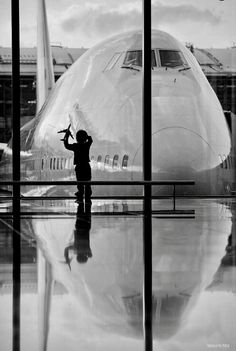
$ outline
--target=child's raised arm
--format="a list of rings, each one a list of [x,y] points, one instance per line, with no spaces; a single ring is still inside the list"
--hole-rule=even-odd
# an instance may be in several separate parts
[[[70,135],[70,134],[69,130],[68,132],[66,132],[63,140],[65,148],[69,150],[72,150],[73,152],[74,148],[74,144],[69,144],[68,140]]]

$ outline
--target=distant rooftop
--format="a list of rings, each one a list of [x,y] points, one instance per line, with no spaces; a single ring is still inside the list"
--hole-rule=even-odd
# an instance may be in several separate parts
[[[195,48],[194,50],[194,54],[196,58],[200,64],[202,68],[205,73],[213,73],[217,71],[219,72],[226,73],[224,72],[232,73],[236,73],[236,47],[231,47],[233,48],[220,49],[222,48],[216,49],[203,49]]]
[[[69,48],[58,46],[52,46],[52,52],[54,71],[56,73],[61,74],[83,54],[88,49],[82,48]],[[20,58],[21,72],[25,74],[36,74],[37,52],[37,47],[31,48],[20,48]],[[10,66],[12,62],[12,57],[11,48],[7,47],[0,47],[0,73],[5,74],[9,73],[11,70]]]
[[[210,52],[213,55],[222,63],[224,68],[227,70],[232,70],[236,71],[236,47],[231,47],[233,48],[221,49],[207,49],[209,53]]]

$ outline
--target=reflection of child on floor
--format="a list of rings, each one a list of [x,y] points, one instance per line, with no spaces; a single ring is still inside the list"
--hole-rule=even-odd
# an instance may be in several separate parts
[[[70,253],[72,253],[76,254],[76,256],[77,262],[81,263],[85,263],[89,260],[88,259],[92,257],[92,252],[90,246],[90,239],[91,219],[91,215],[87,215],[85,214],[79,215],[77,212],[77,216],[74,233],[73,244],[67,246],[64,251],[64,255],[66,263],[68,264],[70,269],[71,269],[71,265],[70,264],[73,257],[69,257]]]
[[[91,169],[90,164],[89,153],[90,147],[93,141],[91,136],[88,136],[86,130],[79,130],[76,134],[77,143],[69,144],[68,140],[69,136],[69,132],[66,132],[64,139],[64,144],[65,148],[74,152],[74,160],[75,170],[77,181],[87,181],[91,180]],[[78,201],[83,201],[84,192],[85,194],[85,203],[91,203],[91,195],[92,193],[90,185],[83,185],[77,184],[78,191],[76,194]]]

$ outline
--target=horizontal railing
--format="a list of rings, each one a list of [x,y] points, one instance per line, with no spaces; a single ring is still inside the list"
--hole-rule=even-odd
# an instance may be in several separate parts
[[[196,181],[190,180],[170,180],[148,181],[95,181],[97,180],[89,181],[67,181],[59,180],[61,181],[47,180],[48,181],[40,180],[23,180],[19,181],[0,181],[0,188],[2,184],[3,185],[17,185],[21,186],[46,185],[75,185],[79,184],[86,185],[141,185],[139,186],[146,185],[194,185]]]
[[[196,181],[190,180],[169,180],[147,181],[99,181],[94,180],[90,181],[67,181],[59,180],[55,181],[53,180],[49,181],[41,180],[22,180],[20,181],[0,181],[0,186],[37,186],[63,186],[67,185],[71,186],[80,184],[83,185],[118,186],[153,186],[173,186],[173,192],[171,197],[173,197],[173,211],[176,211],[176,186],[183,185],[194,185]],[[140,199],[144,199],[144,195],[130,195],[118,196],[93,196],[92,199],[124,199],[129,200]],[[45,195],[43,196],[20,196],[20,200],[41,200],[52,199],[50,196]],[[53,196],[53,199],[60,199],[61,198],[66,199],[75,198],[69,196],[65,197]],[[6,196],[1,196],[1,199],[9,199],[13,198],[8,195]],[[151,195],[152,200],[158,196]]]

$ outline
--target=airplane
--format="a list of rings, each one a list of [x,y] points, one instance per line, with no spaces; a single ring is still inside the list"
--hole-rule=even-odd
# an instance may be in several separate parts
[[[142,31],[131,31],[108,39],[87,51],[54,85],[51,73],[49,49],[43,68],[50,78],[44,87],[40,82],[38,91],[45,93],[38,105],[38,112],[35,118],[21,129],[21,163],[22,179],[37,180],[74,179],[72,156],[63,145],[57,132],[70,125],[74,136],[78,129],[85,129],[94,141],[91,150],[91,164],[94,180],[142,180],[142,118],[141,114],[142,58]],[[230,135],[221,106],[194,57],[183,45],[170,35],[158,30],[152,30],[152,123],[153,127],[152,140],[153,155],[152,160],[153,180],[164,179],[193,179],[196,183],[194,187],[182,187],[180,191],[184,194],[224,194],[230,191],[232,182],[231,142]],[[74,226],[73,221],[65,222],[54,220],[52,227],[49,220],[34,221],[35,234],[44,255],[38,254],[39,274],[39,321],[41,337],[40,349],[46,350],[47,344],[52,285],[54,279],[65,285],[77,301],[78,308],[85,310],[85,315],[103,326],[115,310],[121,336],[142,336],[142,244],[140,227],[137,220],[127,236],[119,234],[124,233],[128,221],[123,217],[121,227],[115,240],[109,233],[116,229],[110,220],[106,219],[107,233],[101,226],[101,232],[105,237],[107,248],[93,253],[95,258],[106,253],[108,275],[114,278],[113,284],[109,283],[105,274],[97,265],[96,271],[87,265],[88,274],[81,279],[81,267],[72,262],[70,270],[63,262],[63,252]],[[225,235],[215,238],[215,225],[203,229],[200,225],[181,221],[163,229],[163,223],[156,222],[153,226],[153,267],[154,282],[153,286],[154,312],[154,337],[167,339],[175,335],[197,301],[200,291],[207,287],[222,254],[223,244],[226,240]],[[180,241],[172,235],[179,227],[180,239],[191,248],[183,262],[176,262],[165,243],[163,235],[172,239],[174,249]],[[100,187],[94,187],[93,194],[142,194],[142,187]],[[10,142],[4,152],[1,164],[1,179],[11,179],[12,150]],[[42,188],[40,194],[61,193],[70,194],[74,191],[69,187],[58,188],[51,186]],[[217,243],[217,255],[201,255],[203,251],[202,238],[208,248]],[[176,315],[173,324],[169,324],[168,313],[161,312],[161,305],[171,309],[176,308]],[[23,194],[39,194],[39,188],[26,187],[21,189]],[[47,31],[41,31],[41,41],[48,43]],[[169,189],[153,187],[153,193],[158,194]],[[114,259],[118,246],[121,255]],[[190,268],[194,272],[189,279]],[[131,286],[126,286],[130,278]],[[130,237],[135,238],[129,242]]]
[[[36,117],[21,128],[21,180],[75,180],[72,153],[65,149],[57,133],[70,124],[74,136],[78,129],[85,129],[93,139],[90,155],[93,180],[141,180],[143,175],[142,160],[142,96],[141,92],[142,80],[142,30],[138,30],[114,36],[91,48],[83,55],[60,77]],[[152,180],[195,180],[195,186],[183,186],[179,188],[179,195],[220,195],[229,194],[233,189],[235,166],[233,158],[230,132],[220,103],[192,53],[174,37],[160,30],[152,30]],[[93,195],[142,195],[142,186],[93,186]],[[1,179],[10,179],[11,175],[12,150],[10,141],[3,154],[1,165]],[[55,188],[51,186],[41,189],[41,194],[59,193],[73,194],[72,186]],[[168,193],[169,188],[153,186],[153,195]],[[32,187],[22,189],[22,194],[33,194]],[[39,193],[37,187],[34,194]]]

